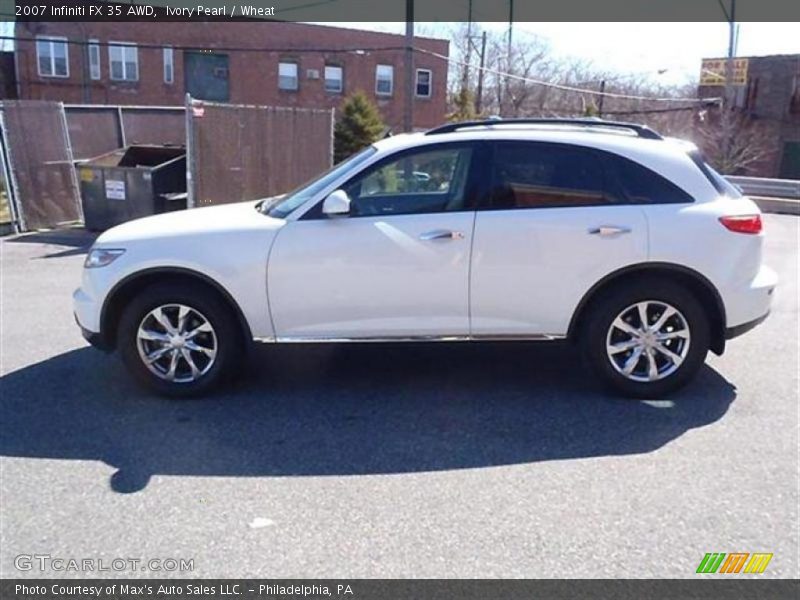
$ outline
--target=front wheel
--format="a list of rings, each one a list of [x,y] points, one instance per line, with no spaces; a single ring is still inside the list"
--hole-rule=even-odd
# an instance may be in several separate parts
[[[638,284],[616,289],[600,298],[591,309],[584,338],[584,348],[587,359],[595,371],[608,386],[625,396],[641,398],[656,398],[670,393],[685,385],[703,364],[709,347],[709,324],[703,308],[693,294],[679,286],[653,281],[643,281]]]
[[[193,396],[203,394],[234,373],[240,363],[243,342],[241,332],[235,317],[224,301],[204,286],[161,284],[147,288],[132,301],[123,313],[119,328],[120,351],[125,364],[138,380],[160,394],[176,397]]]

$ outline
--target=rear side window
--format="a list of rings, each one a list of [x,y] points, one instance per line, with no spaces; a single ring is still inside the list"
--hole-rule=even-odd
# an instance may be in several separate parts
[[[691,152],[690,156],[694,162],[720,194],[733,198],[741,198],[743,196],[739,189],[712,168],[705,159],[701,156],[699,152]]]
[[[528,142],[510,142],[495,144],[493,167],[492,207],[504,209],[540,208],[592,206],[616,203],[616,198],[607,193],[603,163],[599,155],[587,149],[563,145]]]
[[[615,155],[613,160],[619,187],[629,203],[636,204],[655,204],[690,203],[694,201],[692,197],[676,185],[657,173],[635,162]]]

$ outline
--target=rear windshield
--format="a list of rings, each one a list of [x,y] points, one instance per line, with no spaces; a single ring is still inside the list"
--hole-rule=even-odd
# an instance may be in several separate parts
[[[730,182],[716,171],[703,157],[699,152],[691,152],[690,156],[695,163],[700,169],[719,193],[731,198],[741,198],[743,196],[739,188]]]

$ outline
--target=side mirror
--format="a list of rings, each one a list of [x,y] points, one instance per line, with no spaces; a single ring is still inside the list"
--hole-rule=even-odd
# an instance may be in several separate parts
[[[329,217],[339,217],[348,215],[350,212],[350,198],[344,190],[338,189],[325,198],[322,208],[322,212]]]

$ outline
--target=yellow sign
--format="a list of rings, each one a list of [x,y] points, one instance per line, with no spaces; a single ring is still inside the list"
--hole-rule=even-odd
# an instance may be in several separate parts
[[[724,86],[726,82],[726,67],[727,59],[703,59],[700,78],[700,86]],[[731,84],[741,86],[746,85],[748,74],[748,58],[732,59],[733,64]]]

